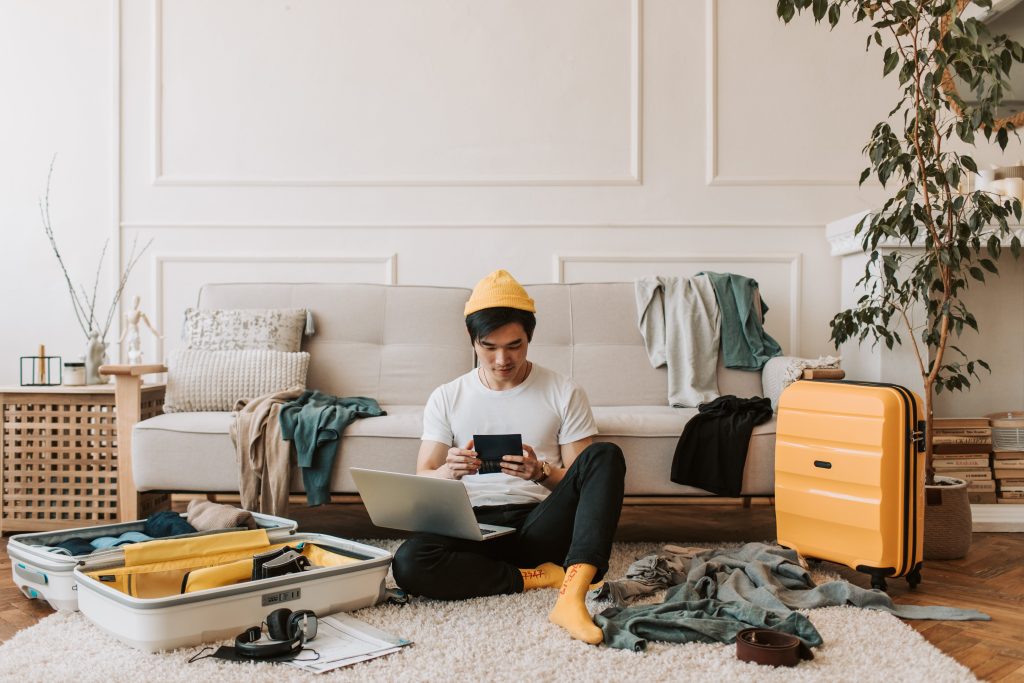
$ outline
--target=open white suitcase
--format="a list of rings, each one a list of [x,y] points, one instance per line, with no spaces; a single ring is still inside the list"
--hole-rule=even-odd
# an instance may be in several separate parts
[[[54,609],[61,611],[78,611],[77,589],[73,571],[76,565],[88,559],[111,553],[123,558],[123,553],[117,553],[117,549],[103,550],[87,555],[72,556],[51,552],[46,549],[71,538],[81,538],[89,541],[106,536],[116,537],[128,531],[141,532],[146,524],[144,520],[108,525],[13,535],[8,542],[8,553],[11,563],[13,583],[29,598],[46,600]],[[292,520],[253,512],[253,517],[261,528],[292,533],[298,525]],[[200,532],[194,535],[223,532]]]
[[[205,569],[219,571],[245,561],[243,557],[248,552],[250,571],[252,554],[244,545],[231,548],[231,559],[220,550],[187,555],[195,568],[195,558],[221,558],[181,575],[183,561],[172,555],[152,557],[162,540],[139,544],[139,548],[90,556],[74,568],[80,610],[98,627],[125,643],[148,653],[232,638],[249,627],[260,624],[275,608],[311,609],[320,616],[374,605],[385,597],[385,579],[392,557],[388,551],[325,534],[296,532],[293,528],[279,528],[265,532],[271,548],[285,544],[332,557],[330,561],[313,561],[314,568],[297,573],[184,592],[190,575]],[[178,572],[170,580],[181,584],[181,592],[175,587],[167,590],[168,579],[162,579],[163,590],[143,589],[145,576]],[[148,563],[128,567],[125,552],[131,554],[146,551]],[[243,531],[230,535],[261,534]],[[213,541],[212,536],[195,542]],[[156,597],[138,597],[146,592]],[[217,539],[228,541],[226,533]]]

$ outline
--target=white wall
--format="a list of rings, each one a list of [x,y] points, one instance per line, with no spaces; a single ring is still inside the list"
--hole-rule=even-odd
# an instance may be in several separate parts
[[[128,284],[168,337],[163,346],[148,338],[147,359],[156,359],[176,344],[180,316],[203,282],[221,280],[366,281],[470,286],[488,271],[504,266],[524,282],[630,279],[642,274],[730,270],[756,276],[771,307],[766,324],[787,350],[809,355],[829,353],[827,322],[840,303],[840,267],[824,236],[825,223],[876,204],[879,188],[857,188],[863,140],[894,100],[894,84],[881,82],[879,55],[864,52],[863,28],[846,23],[831,32],[806,17],[786,27],[774,16],[774,3],[722,0],[397,0],[365,4],[342,0],[150,0],[1,0],[0,7],[0,88],[17,106],[0,108],[3,153],[0,269],[6,334],[0,336],[0,384],[17,382],[16,356],[33,352],[40,340],[65,357],[81,353],[68,298],[35,216],[50,156],[59,151],[53,198],[58,235],[76,278],[90,279],[103,238],[114,235],[123,260],[134,239],[155,241]]]

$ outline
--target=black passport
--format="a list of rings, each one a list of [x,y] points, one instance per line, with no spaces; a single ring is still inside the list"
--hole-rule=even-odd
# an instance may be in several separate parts
[[[480,434],[473,437],[475,451],[482,462],[478,473],[483,474],[501,472],[501,463],[504,455],[522,455],[523,451],[521,434]]]

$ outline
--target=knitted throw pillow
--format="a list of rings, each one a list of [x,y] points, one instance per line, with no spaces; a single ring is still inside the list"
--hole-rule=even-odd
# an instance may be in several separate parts
[[[263,395],[297,387],[305,390],[310,355],[305,352],[287,352],[264,350],[203,350],[182,349],[173,351],[168,361],[168,378],[164,408],[165,412],[231,411],[239,399],[252,399]]]
[[[293,352],[299,351],[304,330],[307,325],[307,309],[200,309],[188,308],[185,313],[185,322],[183,330],[183,339],[186,349],[225,350],[260,349]]]

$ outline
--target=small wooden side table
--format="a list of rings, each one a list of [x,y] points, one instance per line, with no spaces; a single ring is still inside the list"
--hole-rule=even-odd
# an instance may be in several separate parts
[[[102,385],[39,387],[0,387],[0,472],[0,532],[19,530],[41,531],[115,523],[119,521],[117,433],[114,384]],[[142,386],[141,420],[161,413],[165,384]]]

